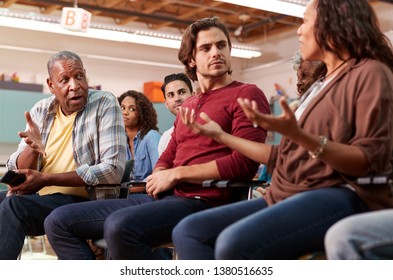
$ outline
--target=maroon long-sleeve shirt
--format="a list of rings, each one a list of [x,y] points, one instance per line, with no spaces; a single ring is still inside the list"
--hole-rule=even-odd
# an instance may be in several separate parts
[[[253,178],[260,163],[255,162],[217,142],[211,138],[193,133],[188,127],[184,125],[178,117],[175,121],[172,137],[166,149],[159,159],[155,167],[162,167],[169,168],[181,166],[188,166],[196,164],[200,164],[215,160],[222,180],[244,180]],[[195,110],[197,122],[203,123],[198,114],[204,112],[212,119],[221,126],[223,130],[236,136],[250,140],[260,142],[264,142],[266,137],[266,131],[260,128],[254,128],[250,120],[248,120],[237,101],[239,97],[257,101],[259,111],[270,114],[269,105],[264,94],[259,88],[254,85],[242,83],[235,81],[222,88],[206,92],[202,94],[189,98],[182,106]],[[231,193],[231,190],[227,188],[204,188],[200,185],[185,183],[179,183],[174,190],[175,195],[183,197],[204,199],[210,202],[214,205],[221,205],[229,202]]]

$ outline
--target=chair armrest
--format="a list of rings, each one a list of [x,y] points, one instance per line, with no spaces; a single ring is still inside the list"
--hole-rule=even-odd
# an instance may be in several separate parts
[[[357,183],[361,185],[383,185],[388,184],[390,187],[391,192],[393,195],[393,173],[390,174],[369,176],[361,177],[360,176],[357,180]]]
[[[146,193],[146,182],[140,181],[131,181],[127,183],[127,186],[129,193],[133,194],[138,193]]]
[[[203,187],[212,187],[223,188],[228,187],[239,188],[260,187],[267,188],[270,184],[265,181],[259,180],[249,180],[245,181],[229,180],[204,180],[202,184]]]
[[[126,198],[125,194],[124,196],[125,191],[123,190],[127,189],[127,183],[120,183],[116,184],[99,184],[92,186],[94,185],[86,185],[85,188],[87,192],[90,199],[91,200],[113,199],[114,198]]]
[[[370,176],[360,177],[357,179],[357,183],[361,185],[383,184],[392,184],[393,182],[393,173],[391,174],[380,175],[376,175]]]
[[[234,202],[242,200],[250,200],[253,196],[253,188],[258,187],[267,188],[270,184],[265,181],[261,180],[248,180],[244,181],[230,180],[205,180],[202,184],[203,187],[220,188],[233,188],[231,202]]]

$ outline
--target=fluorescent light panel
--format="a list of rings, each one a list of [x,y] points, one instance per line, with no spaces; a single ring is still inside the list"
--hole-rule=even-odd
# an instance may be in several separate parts
[[[122,42],[134,43],[168,48],[179,49],[181,42],[181,36],[169,35],[155,32],[143,31],[135,31],[131,32],[124,29],[110,30],[108,27],[93,25],[85,32],[70,31],[64,28],[55,20],[49,18],[45,18],[41,16],[37,17],[33,15],[23,15],[19,17],[15,17],[7,16],[8,13],[0,10],[0,26],[2,26],[54,33],[59,34],[83,37],[88,38],[108,40]],[[262,54],[257,48],[235,45],[233,45],[232,52],[232,57],[249,58],[258,57]]]
[[[110,56],[92,55],[90,54],[78,53],[79,56],[84,57],[91,59],[97,60],[112,61],[123,63],[142,65],[152,66],[157,67],[177,69],[183,69],[183,66],[181,65],[162,63],[152,61],[140,60],[128,59]],[[31,48],[20,47],[11,45],[4,45],[0,44],[0,49],[10,50],[14,51],[27,52],[47,54],[52,55],[56,53],[56,51],[43,49]]]
[[[305,6],[309,0],[289,0],[285,1],[275,0],[216,0],[216,1],[229,3],[233,4],[252,8],[287,15],[300,18],[303,18],[303,14],[305,10]]]

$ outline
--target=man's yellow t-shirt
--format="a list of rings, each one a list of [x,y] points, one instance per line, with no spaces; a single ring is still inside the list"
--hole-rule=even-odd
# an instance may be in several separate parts
[[[72,137],[73,125],[77,112],[76,112],[68,116],[63,115],[59,105],[57,111],[48,139],[45,149],[46,155],[43,159],[41,172],[50,174],[70,172],[71,171],[75,171],[77,167],[73,156]],[[87,193],[84,187],[66,186],[46,186],[39,191],[40,195],[59,193],[67,194],[85,197],[88,197]]]

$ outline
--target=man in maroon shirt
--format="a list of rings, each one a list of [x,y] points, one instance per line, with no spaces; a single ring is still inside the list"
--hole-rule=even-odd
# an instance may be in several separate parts
[[[258,168],[259,164],[215,141],[207,137],[195,134],[182,123],[178,116],[175,122],[172,137],[165,151],[159,159],[152,174],[147,177],[146,194],[130,195],[128,199],[96,201],[92,201],[74,206],[60,208],[52,213],[45,223],[48,237],[54,250],[60,259],[84,259],[95,258],[85,240],[105,237],[111,257],[115,259],[153,259],[152,248],[161,244],[170,243],[172,230],[181,219],[192,213],[230,202],[231,190],[226,188],[216,189],[202,187],[202,182],[209,179],[226,180],[244,180],[253,178]],[[194,81],[198,81],[202,92],[190,98],[182,104],[183,109],[196,114],[203,111],[213,119],[226,131],[234,135],[253,141],[264,142],[267,132],[259,127],[255,128],[245,115],[237,101],[238,97],[257,101],[259,110],[269,114],[269,105],[262,91],[254,85],[246,84],[231,79],[231,43],[228,30],[216,17],[197,21],[188,27],[184,34],[178,58],[185,66],[185,73]],[[198,115],[196,120],[201,121]]]

